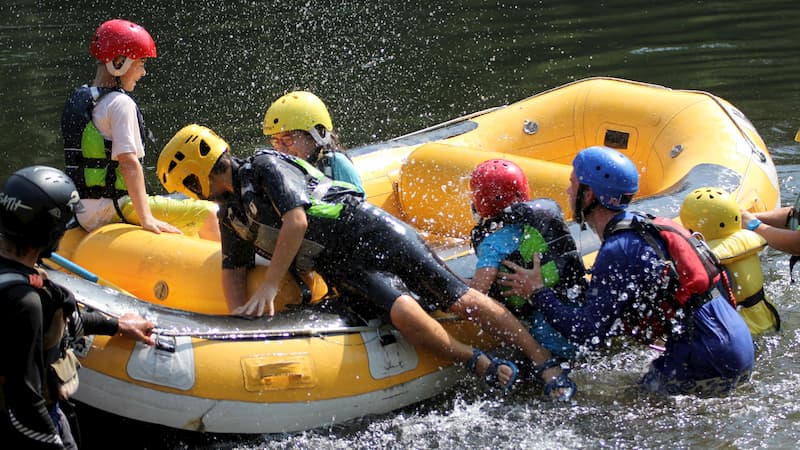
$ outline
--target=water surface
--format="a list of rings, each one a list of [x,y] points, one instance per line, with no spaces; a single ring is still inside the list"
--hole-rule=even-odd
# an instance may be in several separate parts
[[[629,1],[397,1],[344,2],[209,0],[201,3],[166,1],[7,1],[0,6],[0,137],[0,176],[34,163],[62,166],[59,125],[62,104],[72,89],[94,77],[93,63],[87,51],[89,37],[100,22],[118,15],[143,24],[156,38],[159,57],[147,63],[148,74],[135,91],[149,124],[162,144],[183,125],[196,121],[218,130],[240,155],[267,143],[260,130],[263,113],[272,100],[292,89],[310,89],[325,99],[346,145],[353,147],[394,137],[487,107],[506,104],[559,85],[590,76],[614,76],[679,88],[709,91],[732,102],[748,116],[765,139],[778,167],[784,205],[799,195],[800,147],[792,140],[800,124],[800,45],[796,44],[800,13],[795,0],[679,2]],[[84,433],[90,435],[87,447],[106,448],[109,443],[96,437],[109,432],[136,448],[794,448],[800,437],[796,423],[800,418],[800,313],[795,299],[799,288],[788,283],[788,257],[770,250],[762,256],[768,292],[782,314],[784,329],[779,335],[757,339],[759,357],[752,383],[725,399],[663,398],[639,394],[633,387],[654,354],[637,348],[614,356],[600,355],[586,362],[573,374],[581,389],[571,407],[542,402],[532,386],[504,399],[485,397],[473,389],[472,379],[431,401],[386,415],[299,434],[256,436],[198,435],[119,419],[93,411],[84,411]],[[158,146],[150,146],[145,165],[154,167]],[[152,192],[160,189],[151,170],[147,180]]]

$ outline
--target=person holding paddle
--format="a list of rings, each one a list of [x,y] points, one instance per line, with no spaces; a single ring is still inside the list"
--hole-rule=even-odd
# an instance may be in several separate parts
[[[7,344],[0,349],[0,433],[5,448],[46,449],[78,448],[80,435],[69,398],[78,387],[77,369],[81,366],[72,350],[73,344],[87,334],[122,335],[153,346],[154,342],[150,335],[155,325],[134,313],[127,313],[118,318],[107,317],[98,312],[83,312],[77,308],[75,299],[68,290],[47,279],[45,272],[37,267],[37,262],[50,256],[63,236],[67,224],[81,208],[79,195],[71,179],[60,170],[44,166],[33,166],[16,171],[0,188],[0,339]]]
[[[502,392],[508,392],[517,381],[518,369],[514,362],[499,358],[456,340],[428,313],[436,309],[447,311],[476,323],[499,339],[519,349],[540,368],[538,372],[552,398],[567,401],[576,390],[561,369],[547,364],[552,355],[533,339],[522,324],[501,304],[471,288],[437,257],[413,228],[379,208],[365,202],[353,185],[335,183],[306,161],[277,151],[263,150],[245,159],[231,157],[227,143],[210,129],[199,125],[188,125],[176,133],[160,153],[157,169],[159,178],[168,191],[176,191],[200,199],[211,199],[219,204],[222,236],[222,265],[223,287],[230,310],[235,314],[250,316],[274,315],[273,303],[280,282],[293,265],[301,272],[315,270],[341,294],[370,301],[383,309],[389,320],[409,342],[444,358],[465,363],[468,369]],[[248,268],[253,266],[256,253],[271,260],[257,293],[248,298],[245,283]]]

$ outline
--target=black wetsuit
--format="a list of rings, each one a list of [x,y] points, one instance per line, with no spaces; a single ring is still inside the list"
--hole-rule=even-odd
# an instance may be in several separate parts
[[[232,158],[234,194],[224,199],[219,199],[222,240],[223,268],[230,269],[253,266],[255,252],[269,258],[273,250],[283,214],[297,207],[303,207],[306,211],[308,226],[303,243],[294,264],[301,270],[314,269],[339,291],[369,299],[389,311],[397,298],[412,291],[423,297],[422,306],[429,310],[439,309],[446,310],[467,292],[468,286],[433,253],[414,229],[381,209],[369,204],[354,190],[335,185],[325,188],[330,180],[301,160],[274,151],[264,151],[244,160]]]
[[[1,386],[0,428],[3,446],[7,448],[63,448],[72,442],[72,434],[68,427],[58,430],[53,418],[58,418],[57,410],[46,392],[53,390],[47,386],[49,365],[58,359],[60,348],[44,349],[44,333],[49,328],[57,309],[72,310],[67,328],[72,335],[67,337],[66,343],[84,333],[113,335],[118,329],[117,321],[97,313],[80,314],[75,310],[74,299],[66,299],[67,292],[53,283],[45,281],[44,289],[20,282],[6,287],[0,291],[0,339],[5,343],[0,350],[0,370]],[[0,257],[0,275],[11,273],[38,276],[37,271],[20,263]],[[72,300],[72,307],[64,306]]]

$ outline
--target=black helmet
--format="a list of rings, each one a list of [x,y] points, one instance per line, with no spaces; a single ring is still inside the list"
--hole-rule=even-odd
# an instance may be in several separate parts
[[[50,251],[55,250],[66,229],[67,224],[81,208],[79,195],[73,182],[66,174],[57,169],[45,166],[31,166],[17,171],[8,178],[0,191],[0,232],[14,242],[29,245],[36,248],[44,248]],[[48,252],[41,256],[50,256]]]

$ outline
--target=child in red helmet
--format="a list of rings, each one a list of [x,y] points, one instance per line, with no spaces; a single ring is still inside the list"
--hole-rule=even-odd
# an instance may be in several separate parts
[[[542,198],[530,200],[527,178],[521,168],[511,161],[500,159],[495,159],[480,163],[473,172],[470,181],[474,213],[478,223],[472,230],[471,240],[478,260],[475,274],[471,282],[472,287],[497,299],[505,300],[506,306],[520,318],[531,322],[531,335],[556,357],[552,364],[575,357],[577,348],[547,323],[539,312],[528,304],[527,299],[509,294],[497,282],[507,272],[502,262],[511,261],[523,266],[530,266],[534,254],[540,254],[541,263],[547,279],[547,285],[553,287],[565,301],[578,297],[585,287],[585,268],[557,203],[552,200]]]
[[[137,224],[154,233],[162,232],[196,234],[206,238],[219,240],[219,230],[215,215],[216,209],[212,202],[185,201],[164,197],[147,195],[142,163],[145,153],[145,137],[149,137],[138,106],[130,94],[142,77],[146,75],[145,64],[146,60],[157,56],[155,44],[150,34],[140,25],[121,19],[112,19],[101,24],[92,38],[89,51],[98,62],[94,81],[75,90],[67,101],[62,118],[62,132],[64,140],[66,172],[74,181],[84,202],[85,210],[76,217],[84,229],[91,231],[107,223],[124,222]]]

